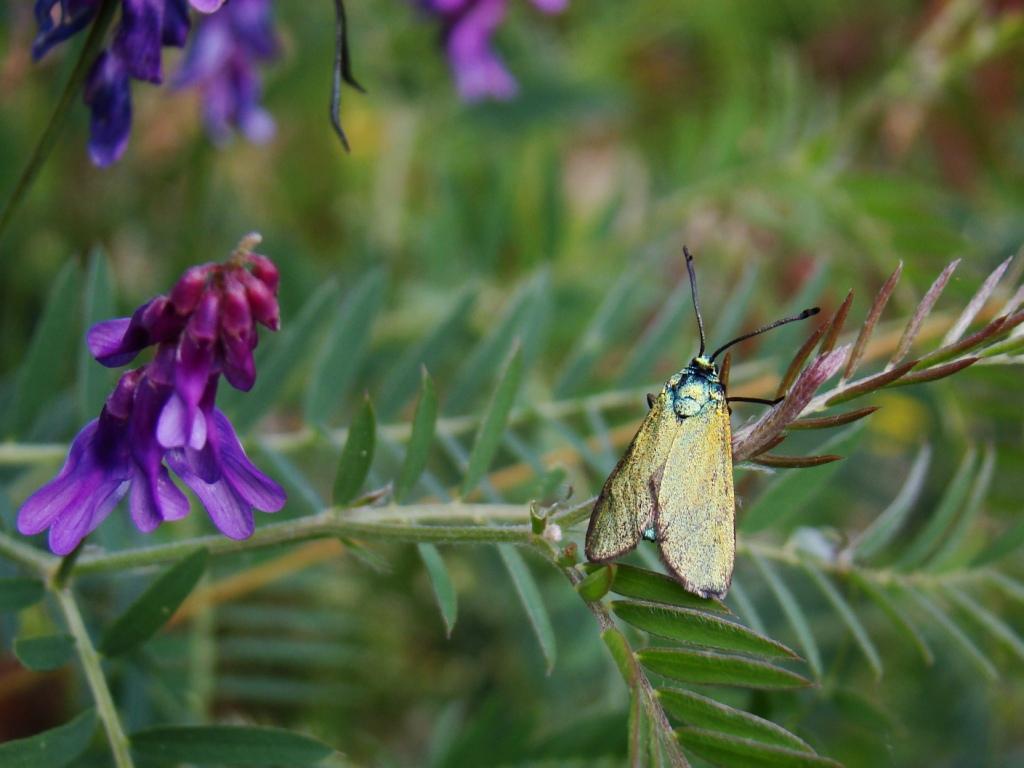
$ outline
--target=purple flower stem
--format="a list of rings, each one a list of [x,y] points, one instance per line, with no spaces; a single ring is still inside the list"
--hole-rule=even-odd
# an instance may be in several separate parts
[[[14,189],[0,213],[0,240],[14,214],[27,195],[38,174],[54,147],[71,108],[80,97],[84,83],[106,39],[106,35],[118,4],[118,0],[102,0],[95,18],[91,24],[88,35],[66,85],[43,132],[22,172]]]

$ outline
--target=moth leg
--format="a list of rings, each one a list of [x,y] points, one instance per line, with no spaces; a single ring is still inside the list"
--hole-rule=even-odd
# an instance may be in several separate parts
[[[647,393],[646,398],[649,409],[653,408],[655,402],[658,396],[652,393]]]
[[[785,396],[773,399],[742,397],[736,396],[738,397],[727,397],[727,402],[740,402],[758,404],[770,406],[776,405],[784,400]]]

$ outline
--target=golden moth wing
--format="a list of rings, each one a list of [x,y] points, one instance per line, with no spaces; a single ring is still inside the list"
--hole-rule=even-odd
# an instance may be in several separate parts
[[[587,558],[592,561],[606,561],[631,551],[637,544],[645,531],[652,527],[655,502],[650,489],[650,478],[664,463],[671,445],[672,434],[678,425],[678,421],[667,404],[666,396],[663,392],[656,398],[633,440],[606,481],[595,504],[587,531],[585,547]]]
[[[725,596],[731,583],[735,551],[735,501],[731,455],[731,428],[728,408],[724,400],[710,405],[697,414],[682,420],[677,430],[661,474],[651,476],[656,500],[654,523],[661,553],[665,564],[690,592],[705,598]]]

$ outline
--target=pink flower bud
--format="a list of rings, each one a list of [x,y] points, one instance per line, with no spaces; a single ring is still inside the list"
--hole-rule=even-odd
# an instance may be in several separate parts
[[[210,264],[204,264],[191,267],[184,273],[174,286],[170,294],[170,299],[177,312],[183,315],[187,315],[193,311],[202,296],[206,286],[208,277],[214,265]]]
[[[246,271],[241,271],[240,276],[245,287],[250,309],[255,320],[276,332],[280,326],[279,304],[275,296],[265,283]]]
[[[252,274],[266,285],[269,290],[276,296],[278,291],[279,281],[279,271],[275,264],[267,257],[262,255],[253,253],[246,256],[247,260],[252,268]]]

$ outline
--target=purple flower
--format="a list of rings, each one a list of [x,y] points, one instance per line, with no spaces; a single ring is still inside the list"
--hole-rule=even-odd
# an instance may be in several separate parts
[[[178,87],[197,87],[201,95],[207,130],[215,142],[223,143],[229,139],[234,127],[254,143],[263,143],[272,138],[275,128],[273,120],[260,104],[261,90],[258,65],[276,58],[279,46],[274,35],[270,0],[233,0],[201,21],[177,78]]]
[[[121,0],[121,14],[111,43],[93,62],[85,84],[84,99],[91,112],[89,155],[97,166],[109,166],[121,157],[127,145],[132,123],[131,80],[139,80],[156,84],[163,82],[162,53],[163,46],[184,47],[190,29],[189,6],[211,15],[209,33],[205,23],[201,29],[203,40],[194,46],[185,67],[188,83],[199,86],[203,93],[207,122],[215,140],[223,140],[233,124],[253,141],[266,141],[273,133],[273,121],[259,105],[260,87],[254,64],[273,58],[277,51],[271,28],[269,0],[234,0],[221,10],[224,0]],[[32,47],[33,57],[38,60],[56,45],[79,32],[94,20],[100,0],[35,0],[35,13],[39,31]]]
[[[508,100],[518,93],[518,84],[494,50],[491,38],[504,19],[508,0],[420,0],[420,4],[429,12],[439,17],[442,23],[444,44],[460,97],[469,102],[487,99]],[[559,13],[567,7],[567,0],[531,0],[537,8],[547,13]]]
[[[109,368],[126,364],[149,346],[157,347],[152,361],[123,374],[98,419],[89,423],[74,440],[62,472],[26,500],[18,513],[18,529],[29,536],[49,529],[50,549],[65,556],[95,529],[127,493],[132,522],[143,532],[153,532],[162,522],[185,518],[190,508],[186,497],[172,478],[168,467],[195,493],[217,527],[230,538],[246,538],[254,529],[254,508],[271,513],[282,508],[286,494],[278,484],[258,470],[247,457],[227,417],[214,406],[220,374],[238,388],[249,389],[256,379],[252,352],[257,340],[256,322],[275,330],[279,325],[277,269],[268,258],[244,250],[259,239],[249,237],[229,263],[194,266],[183,275],[168,295],[155,297],[138,308],[131,317],[100,322],[88,330],[87,341],[91,354]]]

